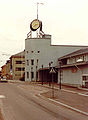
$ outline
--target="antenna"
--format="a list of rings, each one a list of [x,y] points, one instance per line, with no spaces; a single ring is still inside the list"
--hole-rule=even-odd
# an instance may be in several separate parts
[[[37,2],[37,20],[38,18],[38,6],[39,4],[44,5],[44,3],[41,3]]]
[[[41,3],[37,2],[37,21],[39,16],[38,13],[38,6],[39,4],[43,5],[45,3]],[[38,30],[36,32],[37,34],[37,38],[38,36]]]

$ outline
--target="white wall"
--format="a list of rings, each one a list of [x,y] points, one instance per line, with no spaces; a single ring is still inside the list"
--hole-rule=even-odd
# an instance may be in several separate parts
[[[64,84],[73,85],[77,85],[75,86],[79,85],[82,85],[82,71],[77,69],[77,68],[74,69],[78,70],[76,72],[72,72],[72,70],[73,68],[66,68],[61,71],[63,71],[62,74],[62,83]],[[60,81],[60,74],[58,70],[58,84]]]

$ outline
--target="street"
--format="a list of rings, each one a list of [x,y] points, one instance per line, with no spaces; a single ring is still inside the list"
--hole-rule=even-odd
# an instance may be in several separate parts
[[[0,99],[0,106],[4,120],[87,120],[88,118],[88,116],[67,108],[63,106],[58,104],[58,105],[53,103],[53,102],[46,98],[40,97],[37,95],[44,92],[48,92],[49,90],[50,89],[39,86],[33,85],[28,85],[21,83],[0,83],[0,95],[2,95],[5,97],[1,98]]]

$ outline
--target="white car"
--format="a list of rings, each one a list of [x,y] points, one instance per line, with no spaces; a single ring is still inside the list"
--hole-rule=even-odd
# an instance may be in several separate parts
[[[2,82],[9,82],[5,79],[7,78],[1,78],[0,82],[1,81]]]

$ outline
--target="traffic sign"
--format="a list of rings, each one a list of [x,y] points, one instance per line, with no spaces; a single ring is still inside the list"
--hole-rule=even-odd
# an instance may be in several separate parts
[[[52,67],[50,71],[50,73],[56,73],[55,69]]]

